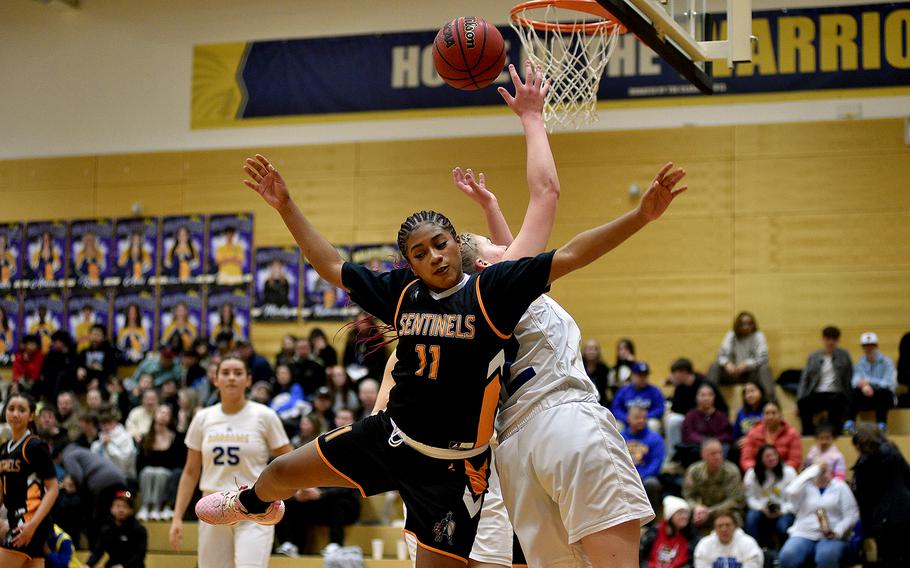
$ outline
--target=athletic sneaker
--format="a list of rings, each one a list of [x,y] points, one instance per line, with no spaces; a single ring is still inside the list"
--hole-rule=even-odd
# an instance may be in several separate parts
[[[212,525],[226,525],[235,524],[242,521],[252,521],[262,525],[275,525],[283,518],[285,507],[283,501],[278,500],[273,502],[265,512],[260,514],[251,514],[245,510],[239,500],[239,493],[248,488],[244,486],[236,490],[224,491],[211,494],[200,499],[195,506],[195,511],[199,520]]]

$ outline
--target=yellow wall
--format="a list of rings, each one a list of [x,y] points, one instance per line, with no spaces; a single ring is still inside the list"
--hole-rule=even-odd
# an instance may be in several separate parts
[[[585,335],[599,338],[612,360],[612,345],[621,335],[634,338],[641,356],[661,373],[675,356],[689,355],[700,368],[708,365],[737,310],[752,309],[769,339],[773,369],[799,367],[818,342],[819,328],[833,322],[845,331],[845,345],[856,357],[859,332],[869,329],[879,333],[884,353],[895,357],[900,336],[910,328],[910,193],[906,181],[910,158],[901,120],[888,119],[553,135],[552,140],[563,189],[553,246],[582,229],[608,220],[634,206],[626,188],[633,182],[645,187],[663,161],[673,160],[687,169],[690,188],[666,217],[602,260],[556,284],[552,293],[576,318]],[[415,209],[432,207],[448,213],[460,230],[483,231],[481,214],[451,186],[449,170],[456,165],[483,170],[516,231],[525,205],[523,138],[490,137],[255,149],[274,159],[309,218],[335,243],[393,242],[400,221]],[[0,221],[128,215],[132,203],[141,201],[144,215],[254,211],[256,245],[280,245],[292,243],[279,218],[242,184],[241,162],[252,150],[229,150],[116,155],[0,162]],[[255,324],[252,337],[262,352],[273,353],[281,334],[300,328],[281,324]],[[322,325],[331,335],[338,325]]]

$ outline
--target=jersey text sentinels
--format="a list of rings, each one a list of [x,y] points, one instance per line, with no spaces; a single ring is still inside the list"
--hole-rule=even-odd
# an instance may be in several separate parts
[[[351,292],[352,299],[373,315],[394,325],[399,337],[396,353],[398,361],[392,373],[396,383],[390,394],[387,413],[408,437],[422,444],[443,449],[470,450],[486,446],[493,432],[493,423],[498,405],[505,355],[503,349],[515,326],[530,303],[546,290],[553,253],[545,253],[535,257],[497,264],[476,275],[465,275],[458,285],[439,293],[432,291],[408,269],[378,274],[356,264],[345,263],[342,274],[344,284]]]

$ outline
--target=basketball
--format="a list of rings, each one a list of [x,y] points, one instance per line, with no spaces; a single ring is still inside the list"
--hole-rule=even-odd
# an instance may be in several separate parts
[[[479,17],[457,17],[443,26],[437,34],[434,44],[434,65],[440,77],[451,86],[465,90],[476,90],[487,86],[498,77],[504,66],[506,58],[505,44],[502,35],[495,27]]]

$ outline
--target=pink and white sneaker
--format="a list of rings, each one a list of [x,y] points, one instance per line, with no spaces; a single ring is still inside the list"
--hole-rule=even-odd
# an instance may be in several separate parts
[[[213,493],[200,499],[196,504],[195,511],[199,520],[212,525],[231,525],[243,521],[251,521],[261,525],[275,525],[282,519],[285,509],[284,502],[279,500],[273,502],[265,512],[260,514],[252,514],[246,511],[239,500],[239,493],[248,488],[244,486],[238,489]]]

